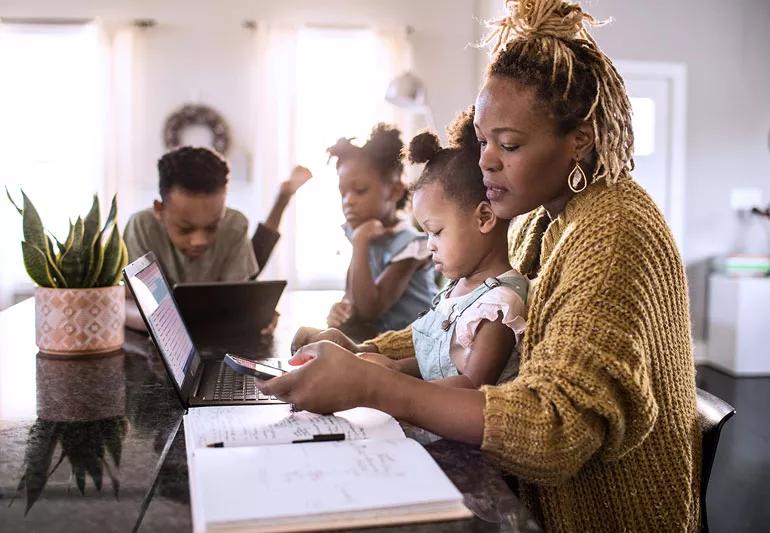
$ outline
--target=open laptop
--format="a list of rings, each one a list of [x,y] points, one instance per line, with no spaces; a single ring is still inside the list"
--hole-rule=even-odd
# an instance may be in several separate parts
[[[204,356],[226,353],[265,356],[273,353],[272,338],[261,335],[261,330],[270,324],[277,304],[286,285],[286,281],[245,281],[241,282],[205,282],[176,284],[173,289],[173,295],[183,319],[200,354]]]
[[[151,251],[125,267],[123,274],[149,332],[184,407],[212,405],[284,403],[274,398],[262,394],[256,389],[254,377],[237,373],[223,363],[223,353],[202,357],[196,348],[179,311],[168,284],[154,255]],[[280,365],[280,361],[271,360],[271,364]]]

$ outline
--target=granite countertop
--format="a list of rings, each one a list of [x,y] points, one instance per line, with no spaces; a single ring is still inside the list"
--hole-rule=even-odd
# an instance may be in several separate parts
[[[158,355],[145,335],[127,331],[124,350],[105,355],[72,358],[39,354],[34,344],[34,307],[31,300],[0,312],[0,531],[126,531],[136,529],[147,531],[188,531],[192,530],[184,436],[180,421],[184,412]],[[477,448],[434,438],[416,428],[406,428],[408,435],[423,443],[465,497],[465,503],[477,516],[469,520],[388,528],[403,531],[541,531],[495,468],[488,463]],[[283,324],[284,337],[293,331],[290,324]]]

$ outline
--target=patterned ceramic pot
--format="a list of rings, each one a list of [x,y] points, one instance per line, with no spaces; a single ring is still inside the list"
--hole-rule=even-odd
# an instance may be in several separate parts
[[[112,286],[99,288],[85,289],[35,288],[35,309],[36,343],[41,352],[58,355],[83,355],[108,352],[120,349],[124,341],[125,307],[125,290],[123,286]]]

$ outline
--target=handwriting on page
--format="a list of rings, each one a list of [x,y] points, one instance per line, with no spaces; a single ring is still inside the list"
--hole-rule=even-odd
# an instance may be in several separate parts
[[[383,441],[357,441],[279,446],[267,446],[221,450],[205,449],[198,456],[196,480],[202,489],[202,498],[210,522],[219,522],[243,520],[257,517],[266,522],[274,517],[343,512],[367,509],[395,508],[436,502],[459,501],[461,496],[424,449],[416,442],[406,439]],[[254,487],[259,487],[259,493],[271,496],[255,498]]]
[[[395,421],[383,413],[371,410],[353,413],[350,419],[343,412],[340,416],[334,415],[319,415],[305,412],[290,413],[288,406],[272,406],[263,408],[237,407],[209,408],[205,410],[196,410],[191,417],[193,423],[196,446],[201,447],[214,442],[222,442],[226,444],[275,444],[290,443],[295,440],[310,439],[315,435],[334,433],[344,433],[346,440],[359,440],[373,438],[393,438],[403,434]]]

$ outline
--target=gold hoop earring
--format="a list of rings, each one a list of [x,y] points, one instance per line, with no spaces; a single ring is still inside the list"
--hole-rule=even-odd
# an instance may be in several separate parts
[[[588,183],[588,179],[585,173],[577,160],[575,162],[575,166],[568,176],[568,185],[572,192],[576,193],[580,193],[587,187]]]

